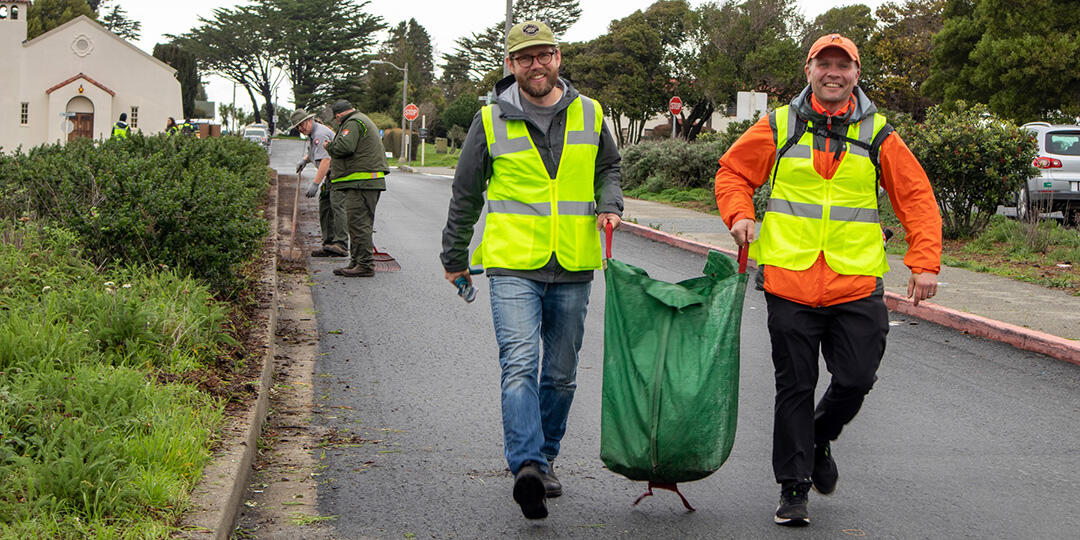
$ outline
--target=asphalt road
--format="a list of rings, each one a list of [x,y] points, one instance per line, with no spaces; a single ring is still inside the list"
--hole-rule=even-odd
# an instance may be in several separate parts
[[[747,291],[743,322],[738,433],[730,460],[713,476],[680,487],[698,512],[686,513],[676,495],[662,491],[632,507],[646,486],[604,470],[599,454],[604,282],[600,272],[594,282],[575,400],[557,469],[566,494],[549,502],[550,518],[536,522],[525,521],[510,495],[512,482],[503,457],[499,405],[499,370],[485,278],[477,278],[478,301],[466,305],[445,280],[437,258],[450,192],[449,178],[393,173],[377,209],[375,244],[395,257],[404,269],[366,279],[334,277],[330,272],[341,260],[311,259],[320,341],[315,396],[322,412],[313,419],[338,429],[337,444],[315,452],[326,468],[320,476],[319,507],[341,538],[637,538],[832,538],[854,536],[885,538],[1070,538],[1080,525],[1075,505],[1080,457],[1080,367],[893,314],[887,353],[876,385],[859,416],[832,447],[841,473],[838,490],[829,498],[810,493],[811,528],[790,531],[772,524],[778,493],[770,465],[773,382],[762,292]],[[672,281],[698,276],[705,258],[626,234],[616,233],[614,257],[645,269],[654,277]],[[289,172],[298,155],[275,148],[274,164]]]

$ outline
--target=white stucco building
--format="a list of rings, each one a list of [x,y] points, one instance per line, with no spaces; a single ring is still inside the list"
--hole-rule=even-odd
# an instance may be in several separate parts
[[[121,113],[126,113],[131,130],[149,134],[164,130],[168,116],[180,120],[182,115],[181,91],[174,69],[112,33],[91,19],[81,16],[31,40],[26,40],[28,0],[0,0],[0,147],[5,152],[81,137],[108,138]]]

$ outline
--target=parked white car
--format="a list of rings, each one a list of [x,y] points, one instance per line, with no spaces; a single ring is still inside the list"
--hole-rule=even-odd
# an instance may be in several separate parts
[[[1031,122],[1021,126],[1036,135],[1039,153],[1032,164],[1040,170],[1040,175],[1030,179],[1017,195],[1017,217],[1024,220],[1038,212],[1062,212],[1066,224],[1075,226],[1080,224],[1080,125],[1054,125],[1044,122]]]

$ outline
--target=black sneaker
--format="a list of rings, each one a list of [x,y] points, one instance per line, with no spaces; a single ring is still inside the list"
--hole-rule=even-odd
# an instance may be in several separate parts
[[[523,515],[528,519],[542,519],[548,516],[546,505],[545,487],[543,477],[537,464],[530,461],[523,465],[515,476],[513,491],[513,498],[520,505]]]
[[[562,487],[561,483],[554,473],[553,468],[553,463],[549,460],[549,465],[548,472],[542,474],[545,490],[546,498],[554,498],[562,495]]]
[[[792,483],[784,486],[781,492],[780,502],[773,519],[779,525],[799,527],[809,525],[808,508],[807,504],[808,500],[809,483],[796,484]]]
[[[823,495],[828,495],[834,492],[838,479],[838,473],[836,465],[832,457],[831,452],[830,443],[826,442],[815,446],[815,451],[814,468],[811,477],[814,489]]]

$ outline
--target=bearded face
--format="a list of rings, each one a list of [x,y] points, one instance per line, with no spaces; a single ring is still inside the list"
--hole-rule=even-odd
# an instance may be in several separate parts
[[[561,62],[561,52],[549,45],[538,45],[514,52],[508,60],[511,72],[522,91],[532,97],[540,99],[548,95],[556,86],[558,79],[558,73]]]

